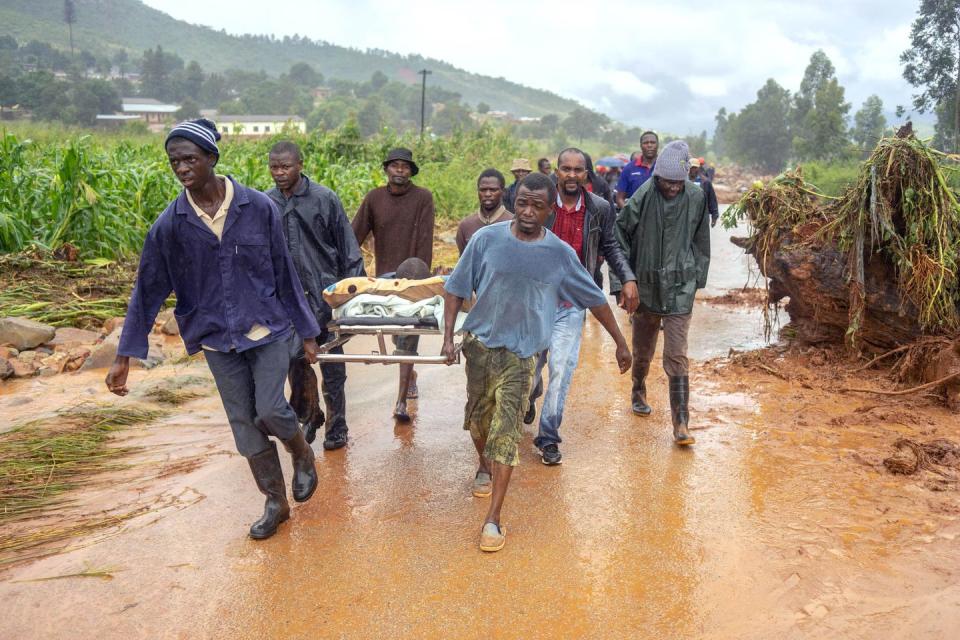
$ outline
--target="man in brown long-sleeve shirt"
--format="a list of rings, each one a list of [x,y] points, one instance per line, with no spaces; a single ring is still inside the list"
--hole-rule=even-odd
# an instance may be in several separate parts
[[[351,224],[358,242],[361,246],[371,232],[374,236],[375,273],[379,276],[395,272],[402,262],[410,258],[417,258],[425,264],[428,272],[422,277],[428,277],[432,261],[434,224],[434,206],[431,192],[412,183],[410,179],[420,171],[409,149],[399,148],[390,151],[382,165],[389,181],[387,186],[375,188],[366,195]],[[413,364],[400,365],[398,398],[394,414],[399,420],[409,421],[405,400],[419,396]],[[394,339],[397,355],[417,355],[419,336],[403,336]]]

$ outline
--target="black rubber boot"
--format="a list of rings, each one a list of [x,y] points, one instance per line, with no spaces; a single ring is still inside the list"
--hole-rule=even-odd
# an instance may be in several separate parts
[[[648,372],[649,366],[635,366],[632,372],[632,410],[634,414],[643,417],[649,417],[652,412],[652,408],[646,403],[646,391],[645,380]]]
[[[690,435],[688,426],[689,420],[688,404],[689,400],[689,376],[669,376],[669,395],[673,428],[674,442],[679,445],[694,445],[695,439]]]
[[[333,363],[341,366],[322,365],[323,383],[322,390],[327,412],[326,432],[323,444],[324,450],[335,450],[347,445],[348,437],[348,429],[345,417],[346,406],[344,385],[346,377],[344,363]],[[308,437],[307,441],[311,442]]]
[[[645,380],[640,380],[639,386],[635,380],[632,395],[632,410],[634,414],[643,417],[648,417],[652,414],[652,409],[646,402],[646,393]]]
[[[280,524],[289,518],[290,510],[286,495],[286,489],[280,462],[275,444],[271,442],[269,448],[249,458],[248,461],[258,488],[266,497],[263,516],[250,527],[249,536],[254,539],[264,539],[273,535]]]
[[[673,439],[677,444],[684,445],[692,444],[697,441],[690,434],[690,412],[687,407],[690,401],[690,378],[686,376],[670,376],[670,413],[673,420]]]
[[[311,447],[306,441],[303,433],[298,428],[296,436],[283,442],[286,449],[291,455],[294,471],[292,482],[292,487],[294,500],[298,502],[305,502],[312,496],[317,487],[318,478],[315,466],[315,456]]]

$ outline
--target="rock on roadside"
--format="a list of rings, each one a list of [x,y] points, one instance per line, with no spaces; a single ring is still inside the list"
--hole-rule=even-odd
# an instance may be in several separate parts
[[[83,364],[82,369],[85,370],[110,367],[116,358],[120,336],[122,331],[122,326],[117,326],[100,344],[95,347],[90,355]],[[144,360],[130,358],[130,367],[136,367],[152,368],[162,362],[164,358],[162,351],[159,346],[150,341],[148,357]]]
[[[179,328],[172,308],[164,310],[160,313],[155,324],[161,334],[173,336],[179,336],[180,334]]]
[[[55,352],[68,351],[83,345],[93,345],[101,338],[98,332],[69,327],[56,328],[56,333],[54,338],[45,344]]]
[[[0,357],[0,381],[11,377],[14,375],[14,370],[12,365],[6,358]]]
[[[48,342],[54,338],[56,331],[53,327],[21,317],[0,318],[0,344],[8,344],[20,351],[28,350]]]

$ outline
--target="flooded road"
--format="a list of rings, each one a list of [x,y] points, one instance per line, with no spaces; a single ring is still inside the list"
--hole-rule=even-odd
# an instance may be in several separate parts
[[[175,415],[136,434],[174,458],[181,446],[218,451],[195,469],[175,476],[141,477],[123,490],[128,497],[174,495],[187,489],[204,498],[132,520],[122,531],[95,544],[13,568],[0,575],[0,638],[208,638],[624,638],[949,638],[960,628],[957,501],[898,483],[846,462],[846,455],[877,432],[854,424],[838,433],[829,421],[854,411],[827,398],[801,398],[787,382],[725,379],[722,370],[702,365],[693,372],[691,413],[698,444],[688,450],[672,446],[665,375],[656,360],[649,383],[653,417],[638,419],[629,411],[630,376],[617,376],[613,344],[591,317],[561,429],[564,465],[541,466],[528,426],[503,512],[508,544],[499,554],[483,554],[476,545],[487,502],[470,495],[476,455],[462,424],[465,382],[462,367],[421,367],[414,421],[406,426],[390,419],[396,367],[351,365],[348,370],[350,445],[339,452],[318,452],[319,489],[270,540],[255,542],[245,536],[262,503],[243,459],[235,455],[218,399],[212,395],[184,405]],[[700,360],[763,344],[760,310],[697,304],[691,330],[691,357]],[[96,373],[27,382],[38,406],[84,397],[109,400]],[[711,289],[743,287],[746,262],[715,228]],[[85,570],[111,568],[112,579],[36,580]],[[786,429],[785,417],[800,411],[812,427],[804,432]],[[5,393],[0,409],[12,416],[28,414]],[[168,373],[135,371],[132,384],[145,384]],[[178,374],[206,375],[202,362],[179,366]],[[421,350],[439,349],[439,340],[423,340]]]

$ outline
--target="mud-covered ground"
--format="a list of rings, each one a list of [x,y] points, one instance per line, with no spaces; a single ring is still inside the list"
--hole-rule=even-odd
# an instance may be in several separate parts
[[[246,528],[259,514],[260,502],[244,460],[235,454],[218,398],[207,382],[202,396],[173,409],[169,418],[122,432],[123,443],[143,445],[129,469],[102,478],[37,527],[101,512],[137,513],[117,525],[72,538],[61,553],[0,567],[0,638],[228,637],[593,638],[956,638],[960,627],[960,497],[955,484],[929,471],[913,476],[891,475],[882,464],[898,438],[960,440],[957,418],[930,396],[895,398],[837,392],[847,385],[892,386],[877,370],[848,374],[856,365],[831,352],[769,349],[758,355],[741,354],[763,346],[763,322],[757,305],[710,302],[748,284],[745,260],[716,228],[711,284],[695,311],[691,335],[693,448],[683,451],[671,445],[665,376],[655,367],[650,384],[654,416],[640,419],[629,413],[629,376],[616,376],[612,344],[595,321],[589,319],[562,430],[564,465],[542,467],[527,431],[502,518],[508,532],[506,549],[490,556],[477,550],[477,539],[486,504],[470,495],[476,453],[461,426],[464,385],[462,367],[422,367],[415,421],[407,426],[390,419],[395,367],[350,365],[348,385],[351,444],[343,451],[317,454],[321,488],[273,538],[259,543],[246,538]],[[209,377],[202,362],[191,361],[131,373],[134,392],[126,399],[111,398],[102,387],[102,371],[18,381],[0,388],[0,415],[12,424],[82,400],[141,403],[134,393],[176,376]],[[439,349],[438,340],[424,340],[423,350]],[[85,572],[110,576],[52,578]]]

